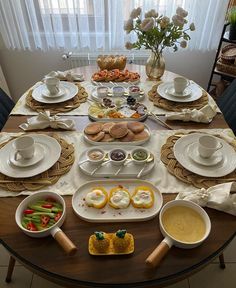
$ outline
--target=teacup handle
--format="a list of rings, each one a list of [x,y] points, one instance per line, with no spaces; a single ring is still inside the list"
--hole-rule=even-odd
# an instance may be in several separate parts
[[[19,151],[16,151],[14,155],[14,160],[17,161],[18,161],[17,157],[19,153]]]
[[[191,82],[191,81],[187,79],[187,83],[186,87],[190,86]]]
[[[216,148],[216,151],[220,150],[223,146],[223,145],[220,141],[219,143],[219,147]]]

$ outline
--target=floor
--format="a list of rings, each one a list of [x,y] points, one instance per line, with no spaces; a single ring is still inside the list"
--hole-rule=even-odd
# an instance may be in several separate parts
[[[208,288],[212,287],[217,288],[236,288],[236,237],[227,248],[224,253],[226,265],[226,269],[219,269],[218,258],[213,263],[209,265],[198,273],[187,279],[167,287],[170,288]],[[62,286],[57,285],[50,282],[32,273],[26,269],[21,265],[17,263],[13,274],[13,278],[11,283],[6,283],[5,280],[7,269],[9,257],[7,251],[0,244],[0,288],[42,288],[40,287],[49,288],[62,288]]]

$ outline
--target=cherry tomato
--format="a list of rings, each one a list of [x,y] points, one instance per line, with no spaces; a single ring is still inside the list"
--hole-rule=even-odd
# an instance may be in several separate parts
[[[32,209],[27,209],[22,212],[25,214],[30,214],[34,213],[34,210]]]
[[[54,220],[57,221],[61,218],[62,212],[59,212],[55,215]]]
[[[27,230],[33,231],[37,231],[37,228],[33,222],[29,222],[27,225]]]

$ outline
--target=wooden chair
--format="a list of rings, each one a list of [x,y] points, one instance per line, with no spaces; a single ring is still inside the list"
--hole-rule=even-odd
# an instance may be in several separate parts
[[[0,88],[0,131],[1,131],[6,122],[11,111],[15,105],[15,104],[11,98]]]

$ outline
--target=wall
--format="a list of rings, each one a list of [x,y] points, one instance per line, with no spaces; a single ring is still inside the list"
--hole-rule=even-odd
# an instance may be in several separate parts
[[[36,82],[41,79],[44,75],[53,70],[67,70],[68,68],[67,62],[64,61],[61,56],[64,51],[52,51],[44,52],[36,51],[32,52],[28,51],[11,51],[2,48],[0,51],[0,63],[13,99],[17,100],[22,94],[25,91]],[[210,75],[215,55],[215,51],[204,52],[188,51],[182,51],[184,50],[178,52],[165,54],[166,64],[166,69],[175,72],[195,81],[205,88],[206,88]]]

